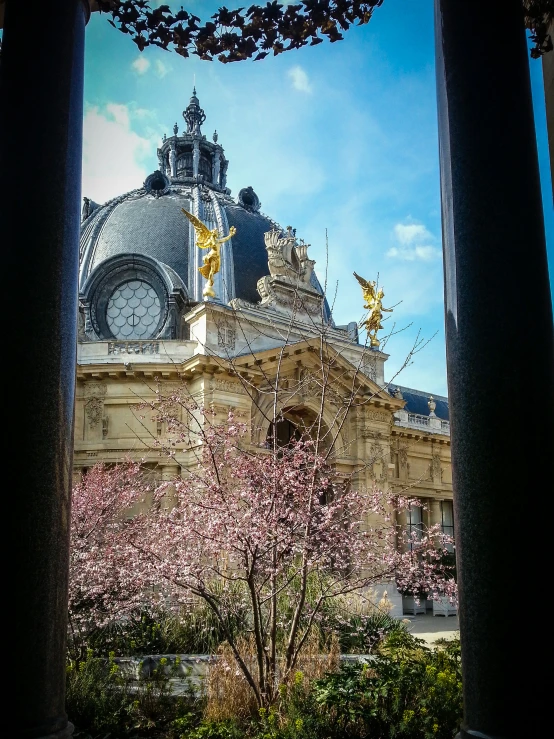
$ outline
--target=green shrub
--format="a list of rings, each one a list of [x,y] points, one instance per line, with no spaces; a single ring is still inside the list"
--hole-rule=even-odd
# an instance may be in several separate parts
[[[444,648],[431,651],[422,640],[415,638],[406,632],[394,631],[380,645],[371,664],[343,664],[340,671],[316,682],[313,689],[315,702],[328,713],[332,724],[332,737],[369,737],[415,739],[450,739],[455,734],[462,717],[461,666],[458,642],[453,642]]]
[[[405,624],[400,620],[385,613],[378,612],[368,615],[354,615],[349,617],[339,630],[339,642],[342,654],[369,654],[383,638],[395,632],[406,632]]]
[[[158,669],[148,678],[137,681],[125,674],[115,662],[112,654],[108,659],[94,657],[90,649],[84,660],[68,665],[67,674],[66,712],[80,735],[122,737],[179,736],[171,731],[172,724],[181,717],[199,712],[198,703],[190,691],[183,696],[173,696],[171,680],[175,675],[170,671],[166,675],[166,665],[162,660]]]
[[[111,652],[121,656],[152,654],[208,654],[217,652],[217,648],[226,639],[222,629],[211,609],[202,602],[189,611],[179,612],[161,608],[137,612],[122,620],[97,629],[86,636],[85,648],[91,649],[96,656],[107,656]],[[239,613],[231,626],[235,632],[245,630]],[[70,653],[79,654],[79,649],[72,648]]]
[[[247,735],[244,729],[239,722],[228,720],[216,721],[203,721],[194,728],[192,724],[188,727],[185,727],[185,731],[180,734],[180,739],[244,739]]]
[[[389,634],[376,645],[371,663],[344,663],[339,671],[311,683],[299,671],[289,684],[280,686],[278,703],[270,709],[260,711],[257,719],[202,720],[203,704],[191,695],[176,697],[171,694],[171,678],[162,668],[150,678],[136,682],[124,675],[112,657],[106,659],[94,657],[90,651],[85,660],[68,668],[67,712],[81,735],[127,739],[145,737],[172,739],[367,739],[451,739],[460,724],[462,713],[460,650],[458,641],[446,642],[434,651],[404,630],[392,628]]]

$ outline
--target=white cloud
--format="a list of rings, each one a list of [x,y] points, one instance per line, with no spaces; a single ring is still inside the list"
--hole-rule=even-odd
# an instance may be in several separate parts
[[[150,62],[145,56],[141,55],[132,63],[131,67],[137,74],[141,75],[145,74],[148,70],[150,66]]]
[[[301,92],[310,94],[312,90],[307,73],[301,66],[297,65],[288,70],[288,76],[291,80],[294,89]]]
[[[100,203],[141,186],[148,172],[154,168],[156,159],[154,135],[147,138],[136,133],[132,128],[132,123],[135,118],[133,109],[125,105],[110,102],[104,107],[92,106],[87,108],[84,119],[83,144],[83,175],[82,194]]]
[[[119,126],[128,129],[130,125],[129,111],[128,106],[122,104],[112,103],[107,103],[105,107],[108,115]]]
[[[440,249],[426,242],[435,240],[433,236],[423,224],[403,224],[399,223],[394,226],[393,232],[395,239],[399,245],[391,247],[386,253],[387,257],[398,259],[405,261],[419,261],[428,262],[440,259],[441,255]]]
[[[171,67],[163,63],[161,60],[157,59],[154,64],[155,69],[155,73],[160,79],[164,77],[171,71]]]
[[[386,256],[407,261],[413,261],[417,260],[424,261],[431,261],[441,258],[441,250],[429,245],[417,246],[410,248],[404,248],[392,247],[386,252]]]
[[[424,240],[433,239],[433,237],[423,224],[399,224],[401,223],[395,225],[394,230],[395,237],[401,244],[406,245]]]

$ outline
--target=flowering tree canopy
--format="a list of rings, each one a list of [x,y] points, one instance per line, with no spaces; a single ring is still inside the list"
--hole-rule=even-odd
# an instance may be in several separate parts
[[[216,615],[240,669],[261,707],[276,699],[278,683],[287,680],[308,637],[329,601],[354,591],[366,591],[376,583],[396,581],[402,590],[455,594],[455,584],[440,559],[441,533],[435,528],[399,548],[396,516],[410,501],[377,491],[360,489],[350,476],[341,476],[317,450],[314,441],[306,437],[279,448],[253,448],[248,442],[248,429],[231,414],[225,422],[216,424],[211,413],[187,400],[185,418],[193,419],[194,432],[202,438],[196,465],[182,471],[184,477],[158,485],[148,509],[123,522],[125,510],[145,497],[145,481],[136,465],[112,471],[98,466],[77,489],[75,550],[72,567],[72,602],[91,602],[97,619],[124,611],[144,597],[144,588],[156,582],[170,602],[177,603],[193,596],[204,600]],[[233,626],[237,609],[246,614],[255,656],[254,664],[250,663]],[[174,437],[184,434],[188,421],[178,422],[161,399],[153,404],[164,419],[172,421]],[[95,533],[87,546],[88,531],[99,531],[104,521],[103,548]],[[87,525],[87,517],[99,522],[96,526]],[[89,494],[92,500],[88,506],[82,500]],[[168,406],[174,408],[175,395]]]
[[[217,59],[224,63],[248,59],[261,60],[271,53],[276,55],[286,51],[320,43],[325,39],[335,42],[343,39],[343,33],[353,25],[367,24],[373,15],[374,9],[382,4],[383,0],[305,0],[292,4],[281,4],[274,0],[265,4],[230,10],[222,6],[204,25],[199,17],[184,9],[172,12],[167,4],[151,9],[147,0],[96,0],[100,10],[110,13],[113,18],[109,22],[131,37],[141,51],[150,44],[165,49],[173,49],[184,57],[194,54],[205,60]],[[531,32],[531,39],[535,45],[530,53],[535,59],[553,48],[549,30],[553,15],[551,0],[522,0],[522,16]],[[497,40],[491,35],[491,44]],[[476,16],[475,23],[482,22]]]
[[[129,546],[122,533],[125,528],[130,511],[143,500],[149,489],[139,464],[124,464],[111,468],[101,465],[91,468],[80,482],[74,486],[72,499],[69,592],[69,623],[74,643],[79,643],[82,636],[130,613],[144,602],[146,589],[150,583],[145,577],[145,569],[136,567],[137,559],[135,550]]]

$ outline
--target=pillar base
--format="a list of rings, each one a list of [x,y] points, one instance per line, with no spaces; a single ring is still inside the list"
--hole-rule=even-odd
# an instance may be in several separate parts
[[[45,735],[38,735],[32,739],[70,739],[73,735],[74,730],[74,726],[71,722],[67,722],[66,726],[52,733]]]

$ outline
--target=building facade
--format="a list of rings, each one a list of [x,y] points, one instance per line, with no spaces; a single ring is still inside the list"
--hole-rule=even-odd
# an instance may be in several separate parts
[[[172,479],[197,459],[186,442],[177,446],[173,459],[161,458],[157,442],[167,433],[163,424],[139,410],[141,403],[154,399],[157,388],[181,388],[224,420],[230,409],[249,425],[252,445],[262,448],[271,435],[286,436],[320,417],[334,446],[334,463],[347,474],[358,468],[361,482],[419,498],[427,505],[410,509],[402,522],[408,529],[438,522],[446,533],[453,533],[450,439],[447,398],[386,382],[386,353],[360,344],[357,323],[336,326],[305,245],[290,227],[284,228],[262,213],[258,196],[251,187],[242,188],[235,200],[226,184],[228,161],[215,133],[210,142],[202,132],[205,116],[195,91],[183,115],[187,129],[164,138],[158,151],[158,167],[139,188],[101,205],[84,198],[80,259],[80,300],[74,466],[76,476],[99,461],[114,463],[125,457],[142,458],[161,479]],[[220,246],[220,268],[213,281],[217,299],[203,299],[202,252],[198,247],[195,226],[181,213],[183,208],[223,239],[234,225],[237,232]],[[278,428],[263,408],[271,396],[264,389],[278,379]]]

